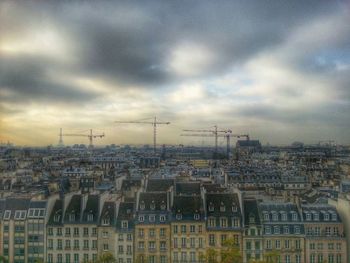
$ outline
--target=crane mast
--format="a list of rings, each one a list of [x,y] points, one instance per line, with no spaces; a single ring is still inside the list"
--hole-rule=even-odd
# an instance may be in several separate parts
[[[151,124],[153,127],[153,145],[154,153],[156,153],[157,139],[157,125],[168,125],[171,123],[169,122],[158,121],[156,115],[153,120],[154,121],[115,121],[115,123],[126,124]]]
[[[78,134],[80,133],[74,134],[63,134],[61,129],[60,138],[64,136],[82,137],[87,137],[89,140],[89,148],[92,148],[93,146],[93,139],[96,138],[101,138],[105,137],[104,133],[100,134],[93,134],[93,130],[91,128],[89,131],[89,134]]]

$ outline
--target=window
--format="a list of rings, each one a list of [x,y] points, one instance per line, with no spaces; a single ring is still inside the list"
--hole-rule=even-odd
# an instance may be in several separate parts
[[[214,246],[215,244],[215,236],[212,234],[210,234],[209,237],[209,244],[210,246]]]
[[[232,206],[232,212],[237,212],[238,209],[236,205],[234,203]]]
[[[287,214],[284,212],[282,212],[281,215],[281,220],[283,221],[287,221]]]
[[[163,237],[165,236],[165,228],[161,228],[160,231],[160,236]]]
[[[144,229],[139,229],[138,233],[139,237],[143,237],[144,235]]]
[[[292,221],[297,221],[298,220],[298,216],[296,212],[292,212]]]
[[[66,240],[65,243],[65,249],[70,249],[71,247],[71,245],[70,240]]]
[[[54,217],[54,222],[57,222],[55,223],[60,222],[60,218],[61,218],[60,214],[55,214]]]
[[[166,206],[164,201],[162,201],[161,207],[160,205],[161,210],[166,210]]]
[[[311,214],[307,212],[306,215],[306,221],[311,221]]]
[[[151,237],[155,237],[155,229],[153,228],[151,229],[149,229],[149,236]]]
[[[284,247],[285,249],[289,249],[290,247],[290,241],[289,240],[285,240],[284,243]]]
[[[274,221],[278,221],[278,215],[275,211],[272,215],[272,220]]]
[[[226,210],[226,208],[223,202],[221,202],[220,207],[220,212],[225,212]]]
[[[329,221],[329,214],[328,213],[324,213],[324,221]]]
[[[155,210],[155,204],[154,199],[150,205],[150,209],[152,210]]]
[[[215,227],[216,223],[215,225],[215,218],[214,217],[210,217],[208,221],[209,227]]]
[[[332,219],[332,221],[337,221],[337,215],[334,211],[331,215]]]
[[[79,228],[75,227],[74,230],[74,236],[79,236]]]
[[[11,211],[10,210],[6,210],[4,214],[4,220],[9,220],[11,215]]]
[[[139,222],[144,222],[144,217],[145,216],[141,215],[139,217]]]
[[[71,235],[70,228],[65,228],[65,236],[70,236]]]
[[[75,214],[73,213],[69,215],[69,221],[75,221]]]
[[[15,214],[14,219],[17,220],[24,220],[26,216],[26,211],[15,211]]]
[[[280,227],[278,226],[274,226],[274,234],[280,234]]]
[[[176,213],[176,218],[177,220],[181,220],[182,219],[182,215],[178,213],[177,215]]]
[[[227,219],[225,218],[221,218],[220,221],[220,226],[224,228],[228,227],[227,226]]]
[[[270,240],[266,240],[266,249],[271,249],[272,247],[272,241]]]
[[[164,215],[160,215],[160,222],[165,222],[166,220],[166,216]]]
[[[275,243],[275,248],[277,249],[281,249],[279,248],[281,247],[280,240],[276,240]]]
[[[110,223],[110,219],[106,217],[102,219],[102,225],[109,225]]]
[[[186,233],[187,231],[187,229],[186,225],[181,225],[181,233]]]
[[[83,230],[83,234],[84,236],[88,236],[89,234],[89,229],[86,227],[84,227]]]
[[[190,225],[190,233],[195,233],[195,225]]]
[[[215,211],[214,210],[214,205],[211,203],[210,202],[208,210],[211,212]]]
[[[141,201],[140,205],[140,209],[143,210],[145,209],[145,205],[144,201]]]
[[[87,219],[87,221],[92,222],[93,220],[93,214],[88,214]]]
[[[314,221],[319,221],[319,213],[315,212],[314,213],[313,215]]]
[[[266,226],[265,229],[265,233],[267,234],[271,234],[271,227],[270,226]]]
[[[269,215],[266,211],[263,216],[264,216],[264,219],[265,221],[269,221]]]
[[[284,234],[289,234],[289,227],[288,226],[284,226],[283,229]]]
[[[240,222],[238,218],[234,218],[233,221],[233,227],[239,227],[240,223]]]
[[[174,226],[173,227],[173,231],[174,233],[178,233],[178,226],[176,225]]]
[[[155,215],[149,215],[149,221],[151,222],[155,222]]]
[[[195,215],[194,213],[194,218],[195,220],[199,220],[200,219],[200,215],[196,213]]]
[[[104,251],[108,251],[109,249],[109,245],[106,243],[103,244],[103,249]]]
[[[124,229],[128,228],[128,221],[127,220],[123,220],[121,223],[122,228]]]
[[[83,249],[86,249],[84,250],[89,249],[89,240],[84,240],[83,243]]]
[[[295,234],[300,234],[300,226],[294,226],[294,230]]]
[[[79,240],[74,240],[74,249],[78,250],[79,248]]]
[[[56,231],[56,235],[58,236],[62,236],[62,228],[57,228]]]

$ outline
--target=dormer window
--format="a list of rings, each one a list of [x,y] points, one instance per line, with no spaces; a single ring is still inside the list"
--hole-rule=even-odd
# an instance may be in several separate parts
[[[178,213],[177,215],[176,213],[176,218],[177,220],[181,220],[182,218],[182,214]]]
[[[149,221],[151,222],[155,222],[155,215],[149,215]]]
[[[152,210],[155,210],[155,204],[154,199],[150,205],[150,209]]]
[[[201,219],[200,218],[200,215],[197,213],[194,214],[194,219],[197,220]]]
[[[284,211],[283,213],[282,211],[281,216],[282,221],[287,221],[287,215]]]
[[[139,222],[144,222],[144,217],[145,216],[141,215],[139,217]]]
[[[109,225],[110,223],[110,219],[106,217],[102,219],[102,225]]]
[[[269,221],[269,215],[266,211],[264,214],[264,219],[265,221]]]
[[[278,221],[278,215],[275,211],[272,215],[272,220],[274,221]]]
[[[75,214],[73,213],[72,212],[69,216],[69,221],[75,221]]]
[[[160,207],[162,211],[163,210],[166,210],[166,204],[163,202],[165,201],[163,201]]]
[[[283,229],[284,234],[289,234],[289,227],[288,226],[284,226]]]
[[[212,212],[214,211],[214,206],[211,202],[209,205],[209,211]]]
[[[337,221],[337,214],[333,212],[332,215],[332,221]]]
[[[9,220],[11,215],[11,211],[10,210],[6,210],[4,214],[4,218],[5,220]]]
[[[128,221],[127,220],[123,220],[121,223],[121,227],[124,229],[128,228]]]
[[[60,216],[61,218],[60,214],[55,214],[54,217],[54,222],[60,222]]]
[[[293,221],[297,221],[298,219],[298,217],[296,212],[293,212],[292,215],[292,219]]]
[[[306,221],[311,221],[311,215],[308,211],[306,214]]]
[[[324,213],[324,221],[329,221],[329,214],[328,213]]]
[[[254,224],[255,222],[255,216],[254,215],[250,215],[249,218],[249,223]]]
[[[141,201],[140,205],[140,209],[143,210],[145,209],[145,205],[144,201]]]
[[[220,207],[220,212],[225,212],[226,208],[223,202],[221,202]]]
[[[92,222],[93,220],[93,214],[88,214],[87,217],[87,221]]]
[[[165,222],[166,220],[166,216],[164,215],[160,215],[160,222]]]
[[[232,207],[232,212],[237,212],[237,206],[233,204]]]
[[[313,214],[313,218],[315,221],[319,221],[319,213],[315,212]]]

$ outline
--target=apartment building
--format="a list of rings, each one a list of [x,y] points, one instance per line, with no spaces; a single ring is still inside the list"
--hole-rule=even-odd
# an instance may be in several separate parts
[[[237,194],[229,193],[206,193],[205,195],[206,213],[207,217],[206,224],[207,229],[206,234],[207,234],[208,246],[214,249],[218,252],[219,258],[220,261],[220,251],[224,248],[226,240],[233,240],[233,243],[240,252],[244,251],[243,250],[242,241],[243,232],[242,223],[242,213],[239,201]]]
[[[344,227],[338,213],[334,207],[326,204],[318,204],[314,205],[302,205],[302,212],[305,228],[305,244],[306,262],[313,263],[321,263],[325,262],[332,263],[338,263],[347,262],[346,247],[347,245],[345,235]]]
[[[304,257],[304,226],[296,204],[288,203],[263,202],[258,204],[259,213],[262,220],[263,232],[264,254],[267,255],[272,251],[277,251],[279,255],[279,262],[284,263],[301,263],[305,262]]]

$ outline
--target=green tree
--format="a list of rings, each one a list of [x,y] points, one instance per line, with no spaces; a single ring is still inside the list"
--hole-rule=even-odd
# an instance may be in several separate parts
[[[280,254],[278,251],[274,250],[270,252],[265,254],[263,263],[277,263],[279,262]]]
[[[7,263],[8,261],[4,256],[0,255],[0,263]]]
[[[200,256],[200,262],[207,263],[219,263],[218,258],[218,253],[215,249],[211,248],[210,248],[208,249],[207,249],[206,253]]]
[[[243,258],[238,244],[237,245],[233,239],[228,239],[224,241],[222,250],[221,251],[221,263],[241,263],[243,262]]]
[[[115,263],[117,262],[115,258],[110,252],[105,252],[107,253],[104,253],[98,258],[97,263]]]

